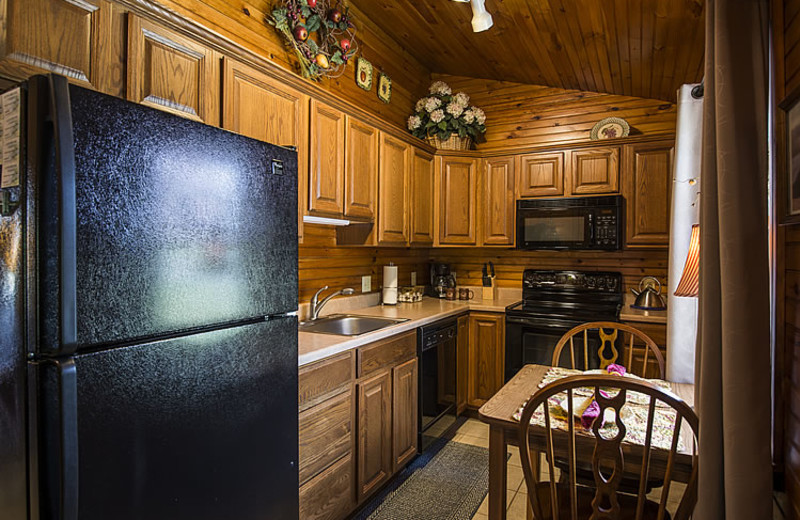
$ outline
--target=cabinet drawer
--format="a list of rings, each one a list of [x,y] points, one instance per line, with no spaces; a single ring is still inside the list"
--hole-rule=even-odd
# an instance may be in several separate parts
[[[384,368],[391,367],[416,356],[417,346],[417,338],[416,331],[411,331],[398,336],[394,336],[374,343],[358,349],[358,373],[357,377],[361,378]]]
[[[341,520],[350,512],[354,504],[354,495],[353,488],[354,478],[352,459],[352,455],[347,455],[324,472],[301,487],[299,494],[300,518],[304,520]]]
[[[304,483],[324,470],[337,460],[350,453],[352,449],[352,440],[353,394],[352,389],[303,412],[299,415],[299,471],[300,483]]]
[[[347,386],[354,378],[353,350],[334,356],[301,368],[299,372],[298,397],[298,404],[301,411],[317,404],[323,400],[346,390]]]

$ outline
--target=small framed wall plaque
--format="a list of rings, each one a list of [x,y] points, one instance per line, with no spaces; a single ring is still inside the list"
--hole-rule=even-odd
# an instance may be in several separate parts
[[[373,67],[370,62],[363,58],[359,58],[357,63],[356,72],[356,82],[358,86],[367,91],[371,90],[373,79]]]
[[[378,98],[385,103],[389,104],[391,100],[392,90],[392,84],[391,80],[385,73],[381,72],[379,76],[377,91]]]

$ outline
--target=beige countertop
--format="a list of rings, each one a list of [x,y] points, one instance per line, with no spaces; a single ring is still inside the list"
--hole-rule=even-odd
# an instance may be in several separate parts
[[[400,303],[394,306],[380,305],[346,310],[350,314],[396,318],[406,318],[410,320],[377,331],[357,336],[345,336],[304,332],[298,333],[298,365],[302,366],[360,346],[446,318],[470,311],[495,312],[504,312],[507,306],[517,302],[519,298],[504,298],[489,300],[451,301],[425,297],[421,302],[409,303]]]
[[[640,322],[644,323],[665,324],[667,323],[667,311],[648,311],[630,308],[630,304],[634,303],[635,299],[632,295],[626,295],[622,309],[621,309],[619,318],[621,321]]]

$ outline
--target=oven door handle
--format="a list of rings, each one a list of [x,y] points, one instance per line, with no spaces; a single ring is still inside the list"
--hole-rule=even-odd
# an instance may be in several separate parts
[[[563,329],[570,329],[579,324],[578,322],[560,322],[556,323],[549,319],[516,318],[506,316],[506,324],[521,325],[541,329],[545,328],[550,329],[554,328]]]

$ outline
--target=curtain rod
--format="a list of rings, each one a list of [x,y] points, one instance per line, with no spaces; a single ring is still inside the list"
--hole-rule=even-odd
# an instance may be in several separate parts
[[[693,98],[698,99],[699,99],[703,98],[704,94],[704,79],[703,77],[700,84],[696,86],[691,90],[691,94]]]

